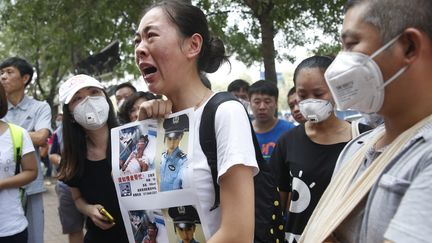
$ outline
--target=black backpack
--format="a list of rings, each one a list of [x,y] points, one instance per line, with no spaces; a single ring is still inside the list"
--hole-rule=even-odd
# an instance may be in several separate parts
[[[276,185],[274,176],[267,162],[263,159],[255,133],[251,124],[251,131],[254,145],[256,157],[260,171],[254,178],[255,194],[255,221],[254,242],[264,243],[275,242],[284,242],[284,228],[282,207],[280,203],[279,191]],[[215,192],[216,193],[214,205],[210,211],[218,207],[220,202],[220,189],[217,183],[217,152],[215,130],[215,114],[218,107],[222,102],[233,100],[238,101],[233,95],[228,92],[221,92],[214,95],[208,102],[204,108],[201,120],[200,129],[200,144],[210,166]]]

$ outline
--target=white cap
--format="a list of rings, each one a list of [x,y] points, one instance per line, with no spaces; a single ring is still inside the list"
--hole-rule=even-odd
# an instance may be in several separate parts
[[[104,89],[104,88],[100,82],[94,78],[87,75],[81,74],[77,75],[70,78],[60,86],[59,93],[59,99],[60,103],[64,104],[68,104],[76,92],[85,87],[94,87],[102,89]]]

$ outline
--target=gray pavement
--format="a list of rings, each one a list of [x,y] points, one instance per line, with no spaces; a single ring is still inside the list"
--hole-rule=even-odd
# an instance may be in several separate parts
[[[58,213],[58,199],[55,191],[55,187],[56,181],[54,180],[51,181],[45,180],[45,186],[47,190],[43,193],[44,210],[45,220],[44,239],[44,243],[68,243],[68,239],[67,235],[62,234],[62,231]]]

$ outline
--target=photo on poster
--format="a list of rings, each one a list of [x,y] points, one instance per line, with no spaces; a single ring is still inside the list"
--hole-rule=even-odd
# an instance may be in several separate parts
[[[158,139],[158,144],[157,148],[159,149],[156,153],[159,159],[159,169],[158,173],[159,177],[160,192],[164,192],[183,188],[182,179],[185,167],[188,160],[187,156],[189,136],[189,118],[186,113],[181,115],[168,118],[163,121],[161,131],[163,131],[163,139]]]
[[[128,212],[130,223],[132,229],[134,242],[145,243],[153,243],[160,242],[158,243],[168,242],[167,234],[164,220],[163,215],[161,210],[132,210]]]
[[[165,219],[169,243],[187,242],[194,243],[206,243],[205,239],[199,216],[195,207],[191,205],[185,205],[183,206],[172,207],[163,210],[166,220]]]
[[[119,140],[120,154],[118,163],[121,176],[122,175],[126,175],[144,172],[151,171],[155,169],[155,164],[154,157],[156,146],[156,139],[157,133],[153,130],[145,129],[144,124],[140,124],[135,126],[125,128],[120,130],[119,135]]]

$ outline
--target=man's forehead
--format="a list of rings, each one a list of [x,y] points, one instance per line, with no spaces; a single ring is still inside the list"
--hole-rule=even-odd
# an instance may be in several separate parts
[[[116,93],[116,94],[123,93],[132,93],[134,92],[132,88],[127,86],[123,87],[117,90]]]
[[[0,71],[17,70],[18,69],[14,66],[8,66],[6,67],[0,68]]]
[[[368,8],[368,4],[364,3],[351,7],[346,13],[343,21],[342,32],[342,37],[346,36],[347,35],[352,35],[359,32],[355,31],[357,30],[359,25],[365,24],[364,19],[365,14]]]
[[[297,94],[295,93],[294,93],[288,96],[288,102],[295,102],[297,98]]]
[[[252,94],[251,95],[251,99],[256,98],[267,99],[274,98],[276,97],[265,93],[254,93]]]

